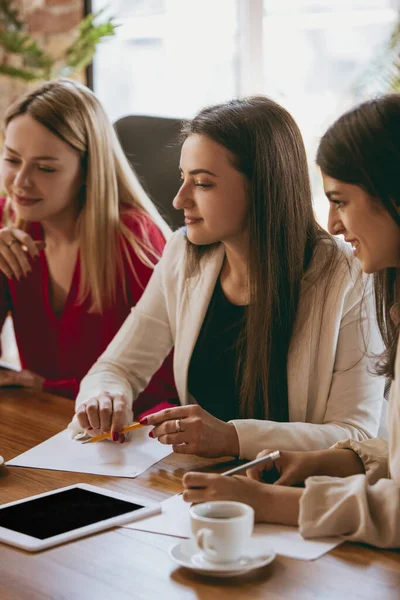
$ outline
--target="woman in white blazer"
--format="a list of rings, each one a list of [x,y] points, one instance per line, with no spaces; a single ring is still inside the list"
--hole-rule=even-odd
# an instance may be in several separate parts
[[[326,233],[314,220],[306,157],[301,135],[291,116],[283,108],[265,97],[255,97],[206,108],[184,126],[181,162],[182,185],[174,201],[175,208],[184,210],[186,229],[174,233],[142,297],[111,344],[82,381],[71,432],[85,431],[91,436],[111,428],[114,441],[122,441],[121,427],[132,419],[135,399],[174,346],[174,373],[181,406],[148,416],[144,423],[155,426],[150,435],[162,443],[173,445],[174,452],[213,456],[237,456],[250,459],[267,445],[288,449],[308,450],[325,448],[346,436],[361,440],[377,435],[384,380],[370,375],[370,354],[382,350],[377,324],[366,319],[371,310],[372,292],[354,265],[350,250]]]
[[[379,372],[392,380],[388,412],[389,444],[381,439],[363,441],[348,439],[338,443],[331,449],[311,452],[282,452],[275,465],[279,478],[274,486],[253,481],[262,479],[263,468],[249,472],[250,478],[227,478],[192,473],[185,476],[184,483],[188,488],[184,493],[185,500],[197,502],[209,499],[233,499],[252,504],[256,509],[258,520],[288,524],[299,524],[302,535],[308,537],[342,535],[348,540],[368,543],[381,547],[400,548],[400,313],[400,185],[399,176],[400,154],[400,94],[393,94],[364,104],[344,115],[330,128],[321,140],[317,160],[323,174],[325,192],[330,202],[329,228],[334,233],[343,234],[351,243],[365,273],[375,273],[374,280],[378,321],[387,348],[379,363]],[[285,487],[305,481],[305,489]],[[273,471],[270,464],[265,470]]]

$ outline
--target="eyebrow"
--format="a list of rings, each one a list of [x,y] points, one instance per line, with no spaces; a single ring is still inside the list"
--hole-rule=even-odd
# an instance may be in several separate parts
[[[35,156],[34,159],[39,160],[46,160],[59,161],[59,159],[55,157],[49,156]],[[7,146],[4,147],[8,150],[6,151],[8,151],[19,156],[20,156],[18,152]]]
[[[335,191],[336,190],[333,190],[325,192],[326,197],[329,199],[334,196],[340,196],[342,195],[341,192]]]
[[[205,173],[215,177],[219,177],[216,174],[206,169],[202,168],[197,168],[199,169],[196,169],[189,171],[189,175],[196,175]],[[183,171],[181,167],[179,167],[180,174],[181,173],[183,173]]]

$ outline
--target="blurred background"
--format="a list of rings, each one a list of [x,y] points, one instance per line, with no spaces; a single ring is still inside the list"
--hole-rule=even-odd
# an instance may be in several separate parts
[[[93,86],[113,121],[126,114],[145,114],[188,118],[205,105],[255,93],[266,94],[287,108],[299,124],[306,144],[314,193],[315,211],[320,223],[326,224],[328,204],[323,197],[319,174],[313,164],[319,138],[326,128],[345,110],[380,90],[377,84],[379,67],[376,63],[386,53],[389,40],[399,18],[400,0],[200,0],[91,0],[93,12],[103,8],[121,23],[114,38],[99,45],[94,58]]]

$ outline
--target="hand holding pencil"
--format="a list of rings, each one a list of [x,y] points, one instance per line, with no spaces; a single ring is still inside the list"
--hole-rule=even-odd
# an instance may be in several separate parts
[[[90,438],[83,441],[82,444],[99,442],[108,439],[112,439],[112,432],[110,431]],[[130,425],[123,427],[120,433],[121,434],[125,434],[136,429],[141,428],[144,426],[139,423],[135,423]]]

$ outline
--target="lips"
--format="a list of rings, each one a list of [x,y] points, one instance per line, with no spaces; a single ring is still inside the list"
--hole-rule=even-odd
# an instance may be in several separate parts
[[[40,202],[40,198],[34,198],[26,196],[22,196],[15,194],[14,193],[14,198],[17,203],[18,204],[22,206],[32,206],[37,203]]]
[[[360,245],[358,240],[354,239],[345,239],[346,242],[352,245],[353,252],[355,252],[359,249]]]
[[[201,218],[197,218],[186,216],[185,217],[185,224],[188,225],[192,225],[197,223],[203,220]]]

